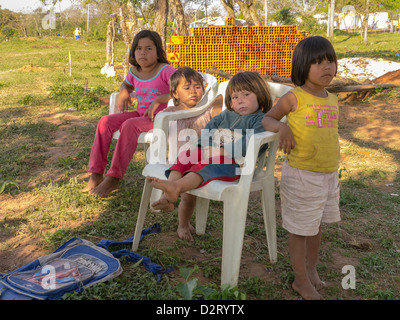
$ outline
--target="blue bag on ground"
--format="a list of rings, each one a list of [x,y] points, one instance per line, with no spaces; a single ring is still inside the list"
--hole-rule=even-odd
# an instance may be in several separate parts
[[[148,258],[124,249],[116,252],[109,252],[108,247],[112,244],[127,244],[132,243],[133,237],[123,241],[102,240],[96,245],[89,241],[75,237],[63,244],[51,254],[43,256],[34,261],[19,268],[11,272],[0,275],[0,300],[4,300],[61,299],[64,294],[68,292],[77,292],[96,284],[116,277],[121,274],[122,268],[118,257],[127,256],[129,261],[139,261],[141,260],[146,269],[157,275],[159,280],[162,274],[171,271],[171,269],[163,270],[161,266],[153,263]],[[142,236],[148,234],[161,231],[158,223],[143,231]]]
[[[66,242],[51,254],[43,256],[32,262],[12,272],[2,275],[0,282],[0,300],[38,299],[60,299],[67,292],[79,291],[97,283],[102,282],[117,276],[122,272],[120,261],[109,252],[103,248],[97,246],[86,240],[74,237]]]

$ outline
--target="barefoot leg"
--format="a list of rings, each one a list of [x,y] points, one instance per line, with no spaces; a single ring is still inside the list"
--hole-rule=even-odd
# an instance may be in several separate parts
[[[177,180],[172,181],[168,180],[163,180],[153,177],[148,176],[146,178],[152,185],[154,187],[162,190],[166,199],[171,202],[176,202],[180,194],[193,189],[197,188],[203,182],[203,178],[199,174],[191,172],[181,178]]]
[[[307,272],[306,261],[306,243],[308,237],[291,234],[289,236],[289,247],[290,259],[295,275],[295,279],[291,287],[296,291],[306,300],[321,300],[322,296],[319,294],[314,286],[311,282]]]
[[[163,180],[153,177],[149,177],[149,176],[145,178],[150,182],[150,183],[153,187],[162,190],[164,193],[164,198],[168,201],[173,203],[177,201],[178,198],[180,193],[177,188],[176,181]]]
[[[82,192],[88,192],[100,184],[104,179],[103,174],[97,173],[92,173],[90,177],[86,187],[83,190],[82,188]]]
[[[112,191],[118,190],[119,186],[119,179],[111,176],[106,176],[106,178],[97,186],[88,192],[92,195],[100,197],[105,197],[109,195]]]
[[[318,291],[325,287],[325,283],[321,280],[317,271],[317,266],[320,246],[321,234],[321,228],[316,236],[307,237],[306,243],[307,267],[307,273],[311,283],[316,289]]]
[[[156,210],[160,210],[164,212],[170,212],[174,210],[174,204],[170,202],[163,196],[160,199],[151,204],[152,208]]]
[[[320,279],[319,275],[316,268],[311,269],[313,270],[307,269],[308,276],[312,285],[314,286],[317,291],[319,291],[323,289],[326,285],[326,283]]]
[[[178,237],[181,239],[191,242],[195,241],[192,235],[195,231],[195,229],[190,223],[191,218],[195,208],[196,200],[195,196],[189,194],[183,193],[181,196],[181,201],[179,205],[178,210],[179,224],[177,229]]]

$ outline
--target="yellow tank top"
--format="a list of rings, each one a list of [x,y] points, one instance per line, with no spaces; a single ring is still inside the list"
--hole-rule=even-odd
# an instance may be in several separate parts
[[[339,110],[337,97],[329,92],[327,98],[321,98],[308,93],[300,87],[296,87],[290,91],[297,97],[297,109],[287,115],[288,124],[294,136],[295,142],[295,146],[287,157],[288,163],[293,167],[305,170],[320,172],[332,172],[337,170],[340,156],[339,151],[338,130]]]

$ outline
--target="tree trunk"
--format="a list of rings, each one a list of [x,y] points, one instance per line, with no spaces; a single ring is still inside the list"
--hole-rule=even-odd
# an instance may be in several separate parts
[[[328,6],[327,33],[327,38],[328,38],[332,41],[334,38],[334,24],[335,6],[335,0],[330,0]]]
[[[180,36],[187,36],[189,35],[188,28],[185,21],[184,13],[182,5],[180,0],[170,0],[170,3],[171,7],[177,26],[177,34]]]
[[[368,25],[369,11],[369,0],[366,0],[366,7],[365,11],[363,24],[364,28],[364,36],[362,37],[362,41],[365,45],[367,42]]]
[[[234,1],[232,0],[220,0],[223,6],[227,13],[228,17],[232,18],[233,22],[233,25],[235,25],[235,15],[233,5],[234,7]]]
[[[130,21],[132,21],[132,24],[130,28],[128,28],[131,41],[132,41],[134,36],[137,32],[138,25],[138,21],[136,15],[136,13],[133,5],[132,2],[128,1],[127,4],[127,13]]]
[[[264,1],[264,25],[267,26],[268,24],[268,4],[267,2],[269,1],[265,0]]]
[[[327,32],[326,34],[327,38],[330,38],[331,20],[331,4],[329,1],[328,5],[327,22]]]
[[[251,16],[255,26],[260,26],[261,24],[261,23],[257,15],[256,9],[255,8],[254,1],[246,1],[251,4],[249,6],[250,16]]]
[[[42,37],[41,28],[39,26],[37,21],[35,17],[33,17],[35,24],[36,28],[36,32],[37,36],[41,37],[40,38]]]
[[[235,0],[236,2],[239,6],[242,13],[243,14],[246,21],[249,26],[260,26],[260,22],[256,14],[254,6],[254,1],[252,0],[242,0],[244,1],[239,0]]]
[[[165,51],[166,45],[166,25],[168,14],[169,8],[168,4],[168,0],[155,0],[154,5],[155,3],[155,13],[153,25],[154,30],[160,35]]]
[[[129,54],[131,43],[129,35],[125,17],[125,13],[126,9],[125,10],[125,5],[121,5],[119,8],[119,14],[121,30],[126,49],[125,55],[123,59],[122,64],[125,76],[128,73],[129,69]]]
[[[106,48],[106,57],[107,63],[111,66],[115,65],[114,64],[114,49],[115,29],[115,17],[113,16],[109,23],[107,27],[107,31]]]

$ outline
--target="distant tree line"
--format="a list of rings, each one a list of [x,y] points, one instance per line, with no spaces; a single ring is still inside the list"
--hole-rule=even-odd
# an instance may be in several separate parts
[[[272,23],[283,24],[299,24],[301,29],[305,29],[312,34],[326,32],[326,37],[333,38],[334,13],[340,13],[347,4],[354,7],[358,15],[367,17],[369,12],[388,11],[391,18],[399,18],[400,8],[400,0],[282,0],[278,1],[268,0],[73,0],[73,6],[61,12],[57,9],[61,0],[41,0],[43,6],[36,8],[30,13],[16,13],[0,7],[0,32],[3,38],[20,37],[41,37],[59,35],[71,38],[76,27],[81,29],[84,38],[95,40],[106,40],[109,27],[114,27],[116,41],[120,40],[129,43],[132,39],[132,35],[142,28],[149,28],[159,32],[165,42],[171,34],[188,35],[188,24],[196,19],[222,15],[234,18],[244,19],[248,25],[258,26]],[[328,17],[328,24],[321,27],[311,15],[319,12],[326,12]],[[368,27],[364,24],[364,31]],[[49,21],[54,23],[52,26]]]

